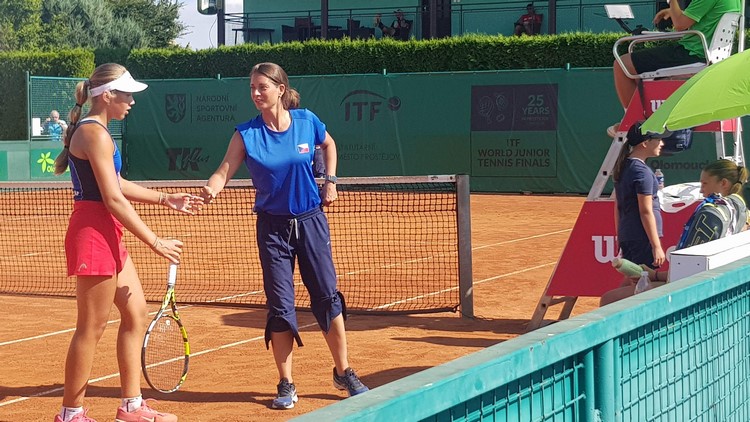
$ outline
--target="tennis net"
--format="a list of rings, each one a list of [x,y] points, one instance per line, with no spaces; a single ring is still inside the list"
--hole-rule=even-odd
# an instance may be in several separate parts
[[[331,240],[339,287],[345,297],[348,310],[355,312],[431,312],[461,309],[462,313],[471,315],[471,260],[468,176],[439,176],[340,178],[337,184],[339,199],[325,210],[331,227]],[[133,204],[141,217],[160,237],[181,239],[185,244],[178,276],[177,293],[179,302],[264,306],[263,282],[255,237],[256,216],[251,210],[255,192],[251,180],[232,180],[216,200],[193,217],[156,205]],[[70,182],[0,182],[0,235],[0,293],[66,296],[75,295],[75,279],[66,277],[64,237],[73,202]],[[159,301],[164,291],[168,262],[126,231],[125,243],[138,271],[148,301]],[[197,194],[205,181],[148,181],[135,183],[165,192],[187,192]],[[297,271],[295,275],[296,305],[303,310],[309,308],[309,298]]]

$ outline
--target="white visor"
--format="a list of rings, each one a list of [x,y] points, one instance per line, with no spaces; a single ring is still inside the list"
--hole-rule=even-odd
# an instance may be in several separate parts
[[[134,80],[130,73],[127,71],[116,80],[115,80],[94,88],[90,88],[89,93],[92,98],[100,95],[107,91],[117,90],[118,91],[130,93],[140,92],[146,89],[149,85]]]

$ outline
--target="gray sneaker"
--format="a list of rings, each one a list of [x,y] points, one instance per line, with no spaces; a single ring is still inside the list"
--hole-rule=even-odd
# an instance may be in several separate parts
[[[277,409],[292,409],[298,400],[295,384],[289,382],[287,378],[282,378],[277,386],[277,397],[273,401],[270,408]]]
[[[353,369],[347,368],[343,376],[339,376],[336,371],[335,366],[333,369],[333,381],[334,387],[340,390],[347,390],[350,397],[369,391],[369,388],[363,384]]]

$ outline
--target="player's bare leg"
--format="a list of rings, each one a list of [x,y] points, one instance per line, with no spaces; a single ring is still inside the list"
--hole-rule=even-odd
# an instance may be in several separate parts
[[[77,317],[76,328],[68,350],[65,367],[65,376],[63,400],[63,406],[73,408],[82,406],[97,344],[106,328],[116,287],[116,278],[109,276],[78,276],[76,284]]]
[[[122,316],[117,339],[117,355],[120,374],[122,397],[136,397],[141,395],[141,370],[140,353],[147,325],[147,309],[142,286],[131,258],[129,256],[118,278],[117,289],[114,302]]]

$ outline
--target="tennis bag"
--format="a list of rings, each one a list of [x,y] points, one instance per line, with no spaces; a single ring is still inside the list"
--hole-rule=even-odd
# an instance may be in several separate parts
[[[676,248],[679,249],[704,243],[730,235],[741,231],[747,219],[747,211],[744,201],[737,193],[724,197],[719,194],[712,194],[700,203],[685,225],[683,232]]]
[[[662,152],[671,153],[678,153],[690,149],[692,145],[693,135],[692,129],[680,129],[672,132],[668,137],[662,138],[663,145]]]

